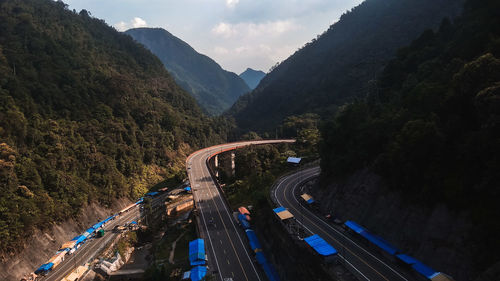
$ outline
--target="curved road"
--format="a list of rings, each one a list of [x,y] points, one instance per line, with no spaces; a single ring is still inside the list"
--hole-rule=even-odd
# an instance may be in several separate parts
[[[198,223],[200,231],[200,236],[205,239],[205,245],[207,250],[209,269],[219,280],[224,280],[224,278],[231,278],[235,281],[263,281],[267,279],[261,275],[260,271],[254,262],[254,255],[249,248],[246,238],[241,230],[235,224],[232,215],[232,211],[228,208],[211,176],[207,165],[208,159],[215,155],[225,151],[231,150],[250,145],[282,143],[287,142],[294,142],[294,140],[268,140],[264,141],[252,141],[224,144],[203,149],[195,152],[188,157],[186,161],[187,170],[193,193],[199,220]]]
[[[411,274],[406,272],[387,261],[378,254],[368,250],[350,238],[350,234],[346,233],[341,229],[328,223],[317,215],[301,204],[297,198],[301,182],[311,179],[318,176],[320,172],[320,167],[313,167],[284,177],[279,180],[271,194],[273,200],[290,211],[295,217],[299,224],[303,226],[310,234],[318,234],[335,248],[338,250],[340,258],[344,261],[347,268],[361,280],[403,281],[418,280]]]

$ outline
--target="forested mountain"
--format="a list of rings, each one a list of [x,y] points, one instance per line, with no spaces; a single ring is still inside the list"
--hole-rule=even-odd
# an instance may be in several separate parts
[[[313,112],[324,116],[336,110],[339,106],[352,99],[363,95],[370,86],[369,82],[377,77],[386,62],[395,55],[396,49],[409,43],[426,29],[437,27],[444,17],[453,17],[459,13],[464,0],[367,0],[345,14],[325,32],[299,50],[293,55],[284,61],[266,76],[254,91],[240,98],[228,113],[234,116],[238,124],[242,129],[258,131],[272,130],[287,116]]]
[[[464,14],[453,23],[444,20],[436,33],[428,29],[408,47],[399,50],[396,58],[389,63],[369,93],[367,98],[351,103],[340,110],[336,117],[321,128],[324,141],[321,150],[323,176],[331,180],[341,181],[356,171],[367,168],[380,175],[390,188],[403,194],[407,202],[428,206],[444,204],[462,217],[470,217],[473,227],[470,233],[461,232],[462,243],[475,251],[465,258],[479,273],[496,262],[498,273],[500,244],[498,239],[500,210],[499,168],[500,164],[500,2],[495,0],[482,1],[470,0],[465,5]]]
[[[154,53],[163,63],[168,71],[173,75],[178,84],[191,94],[195,98],[205,111],[211,115],[217,115],[228,109],[240,96],[250,91],[246,83],[234,73],[224,70],[212,59],[204,55],[200,54],[185,42],[163,29],[159,28],[138,28],[128,30],[125,32]]]
[[[84,10],[78,13],[68,10],[64,2],[48,0],[5,0],[0,2],[0,228],[0,252],[14,252],[23,246],[23,240],[35,227],[44,228],[55,222],[62,221],[78,214],[82,206],[94,200],[105,205],[120,197],[136,198],[145,192],[150,184],[181,171],[185,154],[193,149],[223,140],[215,130],[210,120],[203,116],[194,99],[177,85],[157,58],[127,35],[118,32],[103,21],[93,18]]]
[[[239,75],[246,83],[249,87],[249,88],[253,90],[257,87],[259,83],[266,74],[262,71],[256,70],[249,68],[247,68],[244,72]]]

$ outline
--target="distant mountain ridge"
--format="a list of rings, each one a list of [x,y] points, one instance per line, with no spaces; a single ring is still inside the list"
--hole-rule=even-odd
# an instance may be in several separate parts
[[[252,90],[256,88],[261,80],[263,79],[266,74],[265,72],[258,70],[250,69],[252,68],[247,68],[244,72],[239,75],[246,83],[249,87]]]
[[[324,117],[332,114],[340,106],[357,97],[363,96],[370,87],[369,81],[375,80],[387,61],[393,57],[397,49],[409,43],[426,29],[438,27],[444,17],[454,18],[462,11],[463,0],[367,0],[345,14],[323,34],[306,45],[267,74],[256,89],[249,94],[242,96],[227,113],[233,116],[242,130],[269,131],[277,127],[285,117],[309,112],[318,113]]]
[[[165,67],[173,76],[178,84],[195,98],[203,109],[210,115],[217,115],[228,109],[240,96],[250,91],[250,89],[247,85],[237,74],[222,69],[222,67],[209,57],[199,53],[188,44],[162,28],[136,28],[125,31],[125,33],[131,36],[138,42],[142,44],[147,48],[161,60]]]

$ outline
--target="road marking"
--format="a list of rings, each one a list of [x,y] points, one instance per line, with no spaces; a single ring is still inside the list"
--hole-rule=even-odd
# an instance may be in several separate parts
[[[295,201],[302,209],[306,211],[329,228],[333,230],[338,234],[348,241],[349,241],[363,251],[382,264],[392,271],[404,280],[408,281],[408,280],[385,263],[373,255],[346,236],[319,218],[301,204],[300,203],[295,196],[295,191],[299,183],[296,183],[293,187],[292,196]],[[313,221],[307,217],[302,216],[307,220],[320,229],[320,231],[324,233],[329,237],[338,243],[347,250],[380,275],[385,279],[388,280],[387,278],[368,264],[367,262],[357,255],[353,253],[350,249],[326,232],[317,224]],[[280,181],[274,191],[274,196],[280,205],[279,199],[277,195],[278,190],[283,184],[287,180],[293,183],[294,178],[301,176],[300,174],[294,174],[287,177]],[[283,195],[285,200],[289,203],[291,208],[300,213],[302,213],[296,208],[291,203],[286,195],[286,191],[287,187],[285,186],[283,189]],[[305,171],[309,172],[307,174],[306,179],[311,178],[310,174],[317,173],[318,168],[314,168]],[[356,269],[358,272],[360,271]]]
[[[228,258],[227,260],[227,264],[230,265],[230,262]]]

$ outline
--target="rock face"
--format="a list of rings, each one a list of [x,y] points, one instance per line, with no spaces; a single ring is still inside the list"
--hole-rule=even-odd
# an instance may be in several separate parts
[[[403,251],[419,259],[436,270],[453,276],[457,281],[466,280],[473,280],[479,274],[475,268],[473,262],[474,249],[472,241],[474,230],[469,214],[448,209],[445,205],[427,206],[420,206],[405,202],[400,194],[388,190],[379,177],[368,170],[362,170],[355,174],[342,184],[333,183],[323,188],[316,186],[309,191],[318,201],[321,209],[343,220],[354,220],[374,233],[382,237]]]

